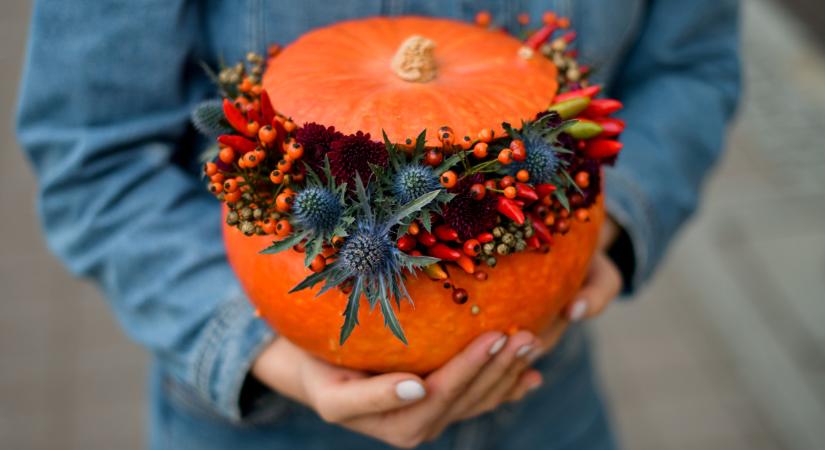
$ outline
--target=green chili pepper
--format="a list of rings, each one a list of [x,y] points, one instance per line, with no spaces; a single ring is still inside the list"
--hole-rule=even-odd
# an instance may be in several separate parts
[[[567,120],[577,116],[588,107],[591,101],[590,97],[577,97],[553,105],[548,108],[549,111],[553,111],[559,114],[562,119]]]

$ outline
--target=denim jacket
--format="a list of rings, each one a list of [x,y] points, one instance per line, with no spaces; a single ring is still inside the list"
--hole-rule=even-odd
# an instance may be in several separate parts
[[[39,180],[39,210],[49,246],[75,274],[91,278],[101,287],[120,323],[130,337],[149,349],[165,372],[199,396],[215,412],[231,420],[240,420],[239,394],[252,361],[274,333],[255,316],[226,260],[221,234],[218,203],[200,181],[198,153],[205,147],[188,122],[195,104],[217,94],[198,62],[239,61],[249,50],[263,52],[270,42],[289,43],[307,30],[352,17],[409,14],[446,16],[469,20],[481,9],[490,10],[501,24],[515,29],[515,15],[528,11],[535,22],[548,7],[570,18],[579,35],[580,59],[597,68],[597,81],[607,83],[609,95],[624,101],[625,149],[606,177],[607,210],[629,236],[635,258],[633,287],[648,279],[676,230],[695,208],[702,179],[721,152],[724,129],[735,108],[740,89],[736,0],[483,0],[342,0],[330,1],[312,0],[36,0],[19,103],[18,136]]]

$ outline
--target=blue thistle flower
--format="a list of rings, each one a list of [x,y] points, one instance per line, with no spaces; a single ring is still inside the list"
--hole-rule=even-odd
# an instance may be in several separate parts
[[[409,164],[402,167],[397,173],[393,181],[393,193],[398,200],[400,204],[405,204],[429,192],[439,189],[440,185],[436,176],[431,167],[415,164]]]
[[[344,209],[335,193],[326,188],[315,186],[310,186],[298,193],[293,204],[293,216],[296,222],[306,229],[312,230],[316,232],[325,233],[333,231],[335,227],[340,219]]]
[[[553,145],[549,144],[540,133],[525,133],[524,140],[527,155],[525,160],[520,162],[513,162],[509,167],[512,175],[516,174],[519,170],[526,169],[530,176],[531,183],[547,183],[551,181],[559,166],[559,157]]]
[[[387,233],[381,233],[381,230],[368,226],[362,226],[357,232],[347,239],[339,253],[342,267],[354,275],[360,275],[373,277],[390,275],[397,270],[397,247],[393,245]]]

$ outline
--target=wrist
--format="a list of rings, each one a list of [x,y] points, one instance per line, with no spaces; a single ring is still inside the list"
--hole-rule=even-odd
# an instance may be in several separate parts
[[[277,392],[294,400],[305,402],[305,390],[301,381],[300,372],[300,350],[283,337],[278,337],[263,350],[253,363],[250,371],[251,375],[264,385]]]

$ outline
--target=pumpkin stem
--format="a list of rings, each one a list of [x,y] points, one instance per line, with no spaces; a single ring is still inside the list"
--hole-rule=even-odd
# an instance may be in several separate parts
[[[392,60],[391,67],[397,76],[406,81],[413,82],[428,82],[435,78],[437,73],[434,52],[435,46],[435,42],[427,38],[417,35],[413,35],[406,39],[400,46]]]

